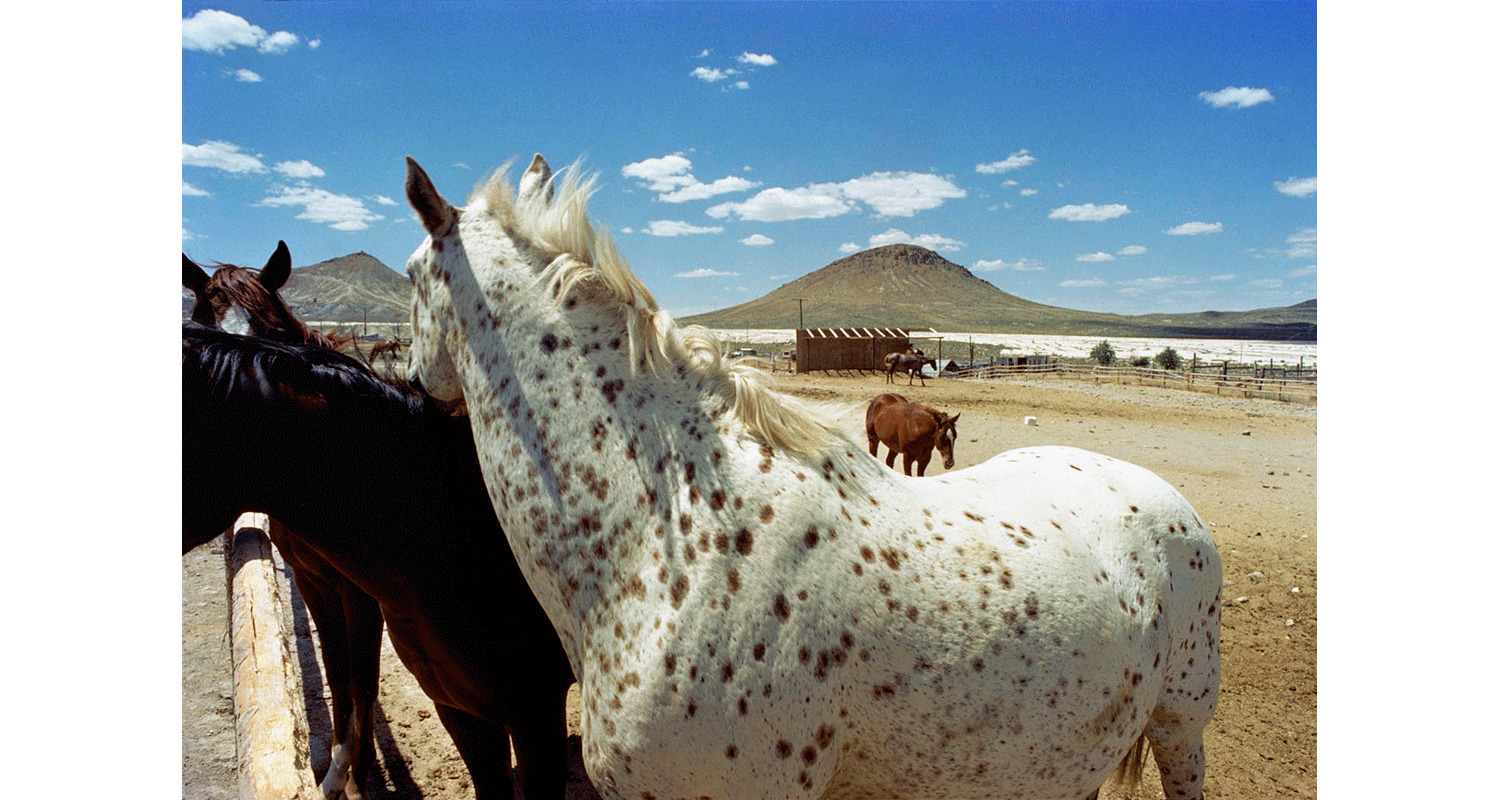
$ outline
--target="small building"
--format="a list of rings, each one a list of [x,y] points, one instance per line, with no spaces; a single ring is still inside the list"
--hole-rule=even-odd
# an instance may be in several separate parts
[[[891,352],[905,352],[911,345],[910,331],[903,328],[862,328],[847,328],[800,329],[796,331],[795,373],[828,370],[883,370],[883,358]]]

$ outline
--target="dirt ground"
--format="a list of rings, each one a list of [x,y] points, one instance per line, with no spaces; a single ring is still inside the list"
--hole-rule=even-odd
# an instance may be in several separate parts
[[[1054,377],[975,383],[944,380],[894,388],[909,399],[959,414],[956,470],[1016,447],[1052,444],[1077,446],[1130,461],[1155,471],[1183,493],[1214,532],[1224,564],[1223,675],[1218,713],[1207,731],[1207,796],[1219,800],[1315,797],[1317,781],[1317,412],[1315,406],[1223,397],[1147,386],[1098,384]],[[211,799],[237,796],[222,549],[212,542],[183,558],[183,798]],[[467,773],[425,697],[387,644],[384,649],[377,726],[378,764],[370,785],[372,798],[446,800],[472,797]],[[839,404],[840,417],[862,441],[864,403],[887,388],[883,376],[781,375],[777,379],[783,390],[809,399]],[[305,614],[294,602],[292,616],[304,669],[316,771],[326,766],[327,703]],[[571,800],[596,798],[578,761],[576,689],[570,696]],[[1162,798],[1155,771],[1148,767],[1145,783],[1133,798]],[[1126,798],[1120,787],[1106,786],[1101,798]],[[928,474],[943,472],[936,457]]]

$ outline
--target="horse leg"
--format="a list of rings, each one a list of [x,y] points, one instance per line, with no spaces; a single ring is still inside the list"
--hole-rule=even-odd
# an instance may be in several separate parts
[[[885,462],[886,466],[892,469],[895,468],[894,464],[896,457],[899,452],[897,448],[889,448]]]
[[[348,750],[344,755],[349,765],[349,773],[344,785],[345,799],[361,800],[368,775],[374,762],[374,708],[377,701],[380,672],[380,657],[384,626],[383,616],[378,603],[350,582],[345,581],[342,590],[344,616],[346,620],[350,656],[349,671],[353,705],[350,728],[343,741]]]
[[[1162,787],[1167,800],[1200,800],[1204,797],[1205,761],[1203,731],[1213,715],[1216,706],[1219,678],[1219,655],[1217,646],[1195,649],[1195,665],[1182,677],[1180,668],[1169,662],[1167,687],[1171,694],[1165,693],[1151,713],[1145,732],[1161,776]]]
[[[510,772],[511,752],[509,737],[505,725],[477,717],[465,711],[435,702],[435,710],[469,771],[476,800],[513,800],[514,788]]]
[[[914,460],[917,466],[917,477],[925,476],[925,469],[930,460],[930,451]]]
[[[532,798],[559,798],[564,795],[567,775],[566,693],[572,682],[571,675],[564,664],[559,672],[567,674],[567,679],[554,686],[547,686],[556,681],[557,672],[539,678],[540,690],[535,692],[536,702],[523,703],[512,713],[509,727],[513,737],[522,796],[528,800]]]

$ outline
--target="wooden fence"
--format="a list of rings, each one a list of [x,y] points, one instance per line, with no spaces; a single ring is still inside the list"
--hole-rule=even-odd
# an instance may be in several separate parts
[[[1271,365],[1238,365],[1234,370],[1227,365],[1172,371],[1142,367],[1109,367],[1051,363],[1034,365],[983,365],[948,373],[953,379],[992,380],[1021,376],[1050,376],[1103,383],[1148,385],[1208,392],[1221,395],[1316,403],[1317,393],[1316,370],[1298,366],[1278,367]]]

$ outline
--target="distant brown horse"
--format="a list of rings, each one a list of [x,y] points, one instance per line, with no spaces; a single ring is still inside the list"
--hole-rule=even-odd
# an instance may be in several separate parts
[[[883,392],[869,403],[866,415],[866,431],[870,454],[877,457],[878,445],[882,443],[888,447],[885,464],[894,470],[894,461],[898,451],[903,457],[903,470],[906,475],[911,476],[913,462],[917,467],[917,476],[923,476],[935,445],[942,457],[944,469],[952,469],[954,462],[953,450],[956,437],[956,422],[960,415],[952,415],[909,401],[901,395]]]
[[[279,295],[279,290],[289,279],[292,267],[289,249],[284,241],[279,241],[276,249],[262,269],[256,270],[228,264],[218,264],[212,276],[183,252],[182,257],[182,285],[195,293],[195,302],[190,318],[198,324],[232,333],[260,336],[290,344],[310,344],[343,351],[352,341],[352,336],[331,337],[308,327],[297,318]]]
[[[397,339],[384,339],[375,343],[372,347],[369,354],[369,361],[373,363],[382,354],[389,353],[392,358],[399,358],[402,345]]]
[[[935,359],[924,357],[920,351],[909,348],[909,353],[893,352],[886,355],[883,362],[886,374],[887,383],[894,383],[894,374],[899,371],[909,373],[909,385],[912,385],[913,378],[920,378],[925,387],[925,377],[922,373],[923,366],[931,364],[936,372],[937,367]]]

